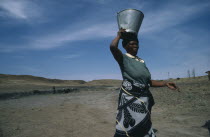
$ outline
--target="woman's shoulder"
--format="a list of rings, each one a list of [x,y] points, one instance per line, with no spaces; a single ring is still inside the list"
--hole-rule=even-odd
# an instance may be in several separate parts
[[[141,58],[138,57],[138,59],[141,63],[145,63],[145,61]]]
[[[123,57],[130,59],[133,59],[139,62],[144,63],[146,62],[141,58],[137,56],[133,56],[127,53],[126,53],[122,55],[124,56]]]

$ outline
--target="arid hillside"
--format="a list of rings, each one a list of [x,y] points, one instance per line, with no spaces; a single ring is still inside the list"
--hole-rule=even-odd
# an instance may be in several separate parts
[[[83,80],[65,80],[55,79],[51,79],[40,77],[33,76],[29,75],[16,75],[0,74],[0,95],[1,93],[20,92],[26,92],[36,90],[52,90],[52,87],[61,88],[81,87],[94,86],[119,86],[121,82],[121,80],[113,80],[109,79],[101,80],[95,80],[87,82]]]

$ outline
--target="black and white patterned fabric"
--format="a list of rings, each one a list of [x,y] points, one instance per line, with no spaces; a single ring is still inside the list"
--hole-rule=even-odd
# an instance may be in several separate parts
[[[155,137],[155,135],[152,129],[152,126],[150,114],[151,108],[154,103],[154,101],[152,95],[149,90],[149,85],[144,85],[139,83],[135,81],[129,81],[125,79],[122,84],[122,89],[121,87],[120,94],[118,104],[118,110],[116,118],[117,119],[116,126],[116,132],[114,137]]]

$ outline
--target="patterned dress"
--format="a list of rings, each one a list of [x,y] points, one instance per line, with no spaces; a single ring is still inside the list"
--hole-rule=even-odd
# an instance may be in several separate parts
[[[114,137],[155,137],[155,135],[152,129],[151,117],[150,115],[152,106],[154,105],[154,101],[152,95],[149,90],[150,80],[151,82],[151,76],[149,71],[145,63],[142,59],[133,56],[127,53],[123,55],[123,61],[119,64],[121,71],[123,79],[122,86],[120,90],[119,98],[118,103],[118,110],[116,120],[116,131]]]

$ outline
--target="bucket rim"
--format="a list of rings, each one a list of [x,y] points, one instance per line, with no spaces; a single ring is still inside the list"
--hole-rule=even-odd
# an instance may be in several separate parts
[[[136,9],[128,8],[130,9],[125,9],[121,11],[117,12],[117,14],[118,14],[124,11],[129,10],[134,10],[139,12],[143,14],[144,17],[144,13],[141,11]]]

